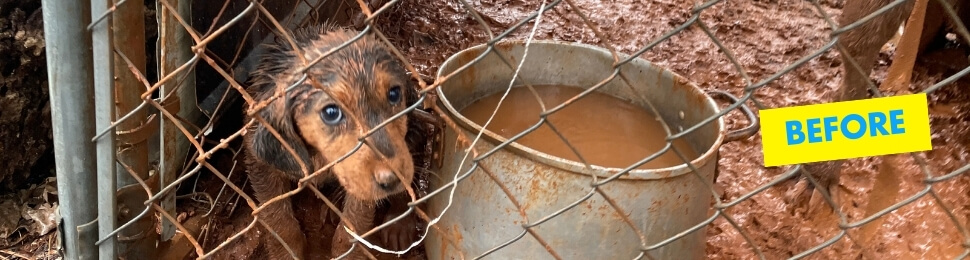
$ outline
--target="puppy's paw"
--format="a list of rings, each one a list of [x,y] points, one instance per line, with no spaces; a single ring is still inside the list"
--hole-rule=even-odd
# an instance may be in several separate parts
[[[413,243],[417,241],[422,233],[421,232],[422,226],[413,213],[399,220],[394,222],[389,226],[381,230],[379,236],[383,247],[389,250],[398,251],[405,250]],[[383,223],[387,223],[393,220],[401,214],[386,214]]]

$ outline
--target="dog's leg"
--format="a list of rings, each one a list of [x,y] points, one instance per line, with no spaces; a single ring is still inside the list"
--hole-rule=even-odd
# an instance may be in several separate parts
[[[387,249],[397,251],[406,249],[414,242],[418,239],[421,233],[419,227],[421,222],[416,212],[411,212],[410,214],[393,223],[380,231],[379,232],[381,244]],[[410,197],[403,193],[388,197],[388,208],[380,218],[381,224],[389,222],[403,214],[410,208],[406,205],[410,202]]]
[[[845,47],[846,53],[842,53],[843,83],[833,102],[864,99],[868,97],[869,76],[882,46],[894,35],[903,21],[908,18],[915,1],[909,1],[892,8],[855,28],[839,35],[841,45]],[[804,164],[805,169],[820,182],[820,187],[814,187],[827,190],[832,195],[832,199],[838,202],[839,184],[839,177],[845,161],[841,160]],[[839,18],[839,26],[847,26],[874,12],[892,2],[892,0],[847,0],[842,14]],[[821,200],[815,191],[809,201],[809,208],[828,207],[820,204]],[[862,70],[857,70],[847,58],[852,58]]]
[[[304,251],[306,240],[300,228],[299,223],[295,217],[290,198],[286,198],[269,205],[258,214],[259,218],[272,228],[297,256],[300,259],[304,259]],[[250,174],[250,180],[258,201],[263,203],[284,193],[289,191],[290,186],[290,182],[284,178],[281,174],[271,173],[266,173],[262,174]],[[290,254],[276,238],[260,224],[261,229],[265,233],[261,235],[266,247],[269,259],[290,259],[294,258]]]
[[[907,1],[879,15],[855,28],[840,35],[840,42],[845,48],[848,53],[844,53],[842,65],[844,73],[843,82],[837,101],[847,101],[868,98],[867,91],[868,87],[869,75],[879,54],[881,48],[897,31],[902,22],[909,17],[915,1]],[[845,26],[857,21],[892,2],[891,0],[850,0],[846,2],[839,20],[840,26]],[[861,67],[861,71],[857,70],[846,58],[852,57]]]
[[[332,256],[337,257],[344,254],[351,248],[353,237],[344,230],[344,226],[348,223],[352,226],[354,232],[361,235],[371,229],[373,226],[376,208],[376,203],[372,201],[364,201],[353,198],[353,196],[347,196],[344,201],[342,211],[345,218],[341,222],[334,234],[332,245]],[[352,253],[343,259],[366,259],[365,255],[366,247],[361,245],[357,245]],[[375,239],[368,239],[369,242]],[[376,236],[368,236],[372,238]]]

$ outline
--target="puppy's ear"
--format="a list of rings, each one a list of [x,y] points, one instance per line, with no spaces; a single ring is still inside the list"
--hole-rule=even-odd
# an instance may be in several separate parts
[[[287,107],[279,103],[284,99],[280,98],[258,113],[280,136],[296,153],[298,157],[295,157],[283,146],[281,141],[266,127],[268,126],[257,122],[257,126],[253,134],[253,146],[256,157],[262,161],[280,170],[290,173],[301,173],[300,163],[298,159],[302,160],[308,171],[312,172],[314,169],[305,143],[298,133],[292,115]]]

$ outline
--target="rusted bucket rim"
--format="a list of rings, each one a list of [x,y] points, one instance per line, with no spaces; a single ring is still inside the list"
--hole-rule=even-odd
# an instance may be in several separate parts
[[[517,142],[512,142],[503,148],[520,156],[577,174],[594,175],[604,178],[610,177],[624,169],[591,165],[592,169],[588,168],[582,163],[557,157],[525,146]],[[619,179],[636,180],[645,180],[669,178],[681,175],[691,171],[686,163],[675,166],[653,169],[633,169]],[[721,111],[714,100],[701,89],[685,78],[673,72],[646,62],[646,70],[661,71],[672,76],[674,84],[685,87],[688,95],[695,95],[703,97],[709,107],[715,114]],[[707,124],[716,122],[718,130],[717,137],[714,142],[706,151],[690,162],[696,168],[700,168],[710,160],[716,160],[716,155],[725,138],[725,128],[723,116]],[[461,127],[476,133],[483,127],[463,116],[458,110],[454,108],[442,89],[443,84],[436,89],[440,105],[444,106],[449,117],[453,119],[457,118],[456,123]],[[550,45],[569,46],[600,54],[612,60],[612,55],[608,50],[595,46],[586,44],[551,40],[533,40],[530,44],[530,48],[540,48]],[[457,62],[458,57],[478,56],[487,48],[487,44],[481,44],[460,51],[449,57],[439,68],[437,75],[438,79],[453,72],[444,70],[446,65]],[[524,40],[507,40],[495,43],[495,49],[505,52],[509,51],[513,47],[526,45]],[[509,140],[489,130],[485,130],[481,138],[497,145]],[[633,66],[637,59],[623,66]],[[460,67],[466,64],[458,64],[451,67]],[[618,53],[623,56],[629,56],[628,54]],[[488,151],[479,151],[483,153]]]

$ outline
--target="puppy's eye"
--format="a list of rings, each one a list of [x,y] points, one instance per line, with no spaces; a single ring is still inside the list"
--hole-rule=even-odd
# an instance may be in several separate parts
[[[388,93],[388,99],[391,104],[396,104],[400,102],[401,100],[401,87],[396,85],[394,85],[390,90]]]
[[[343,118],[342,112],[339,107],[333,104],[325,106],[321,112],[321,115],[323,122],[329,125],[334,125],[340,122]]]

